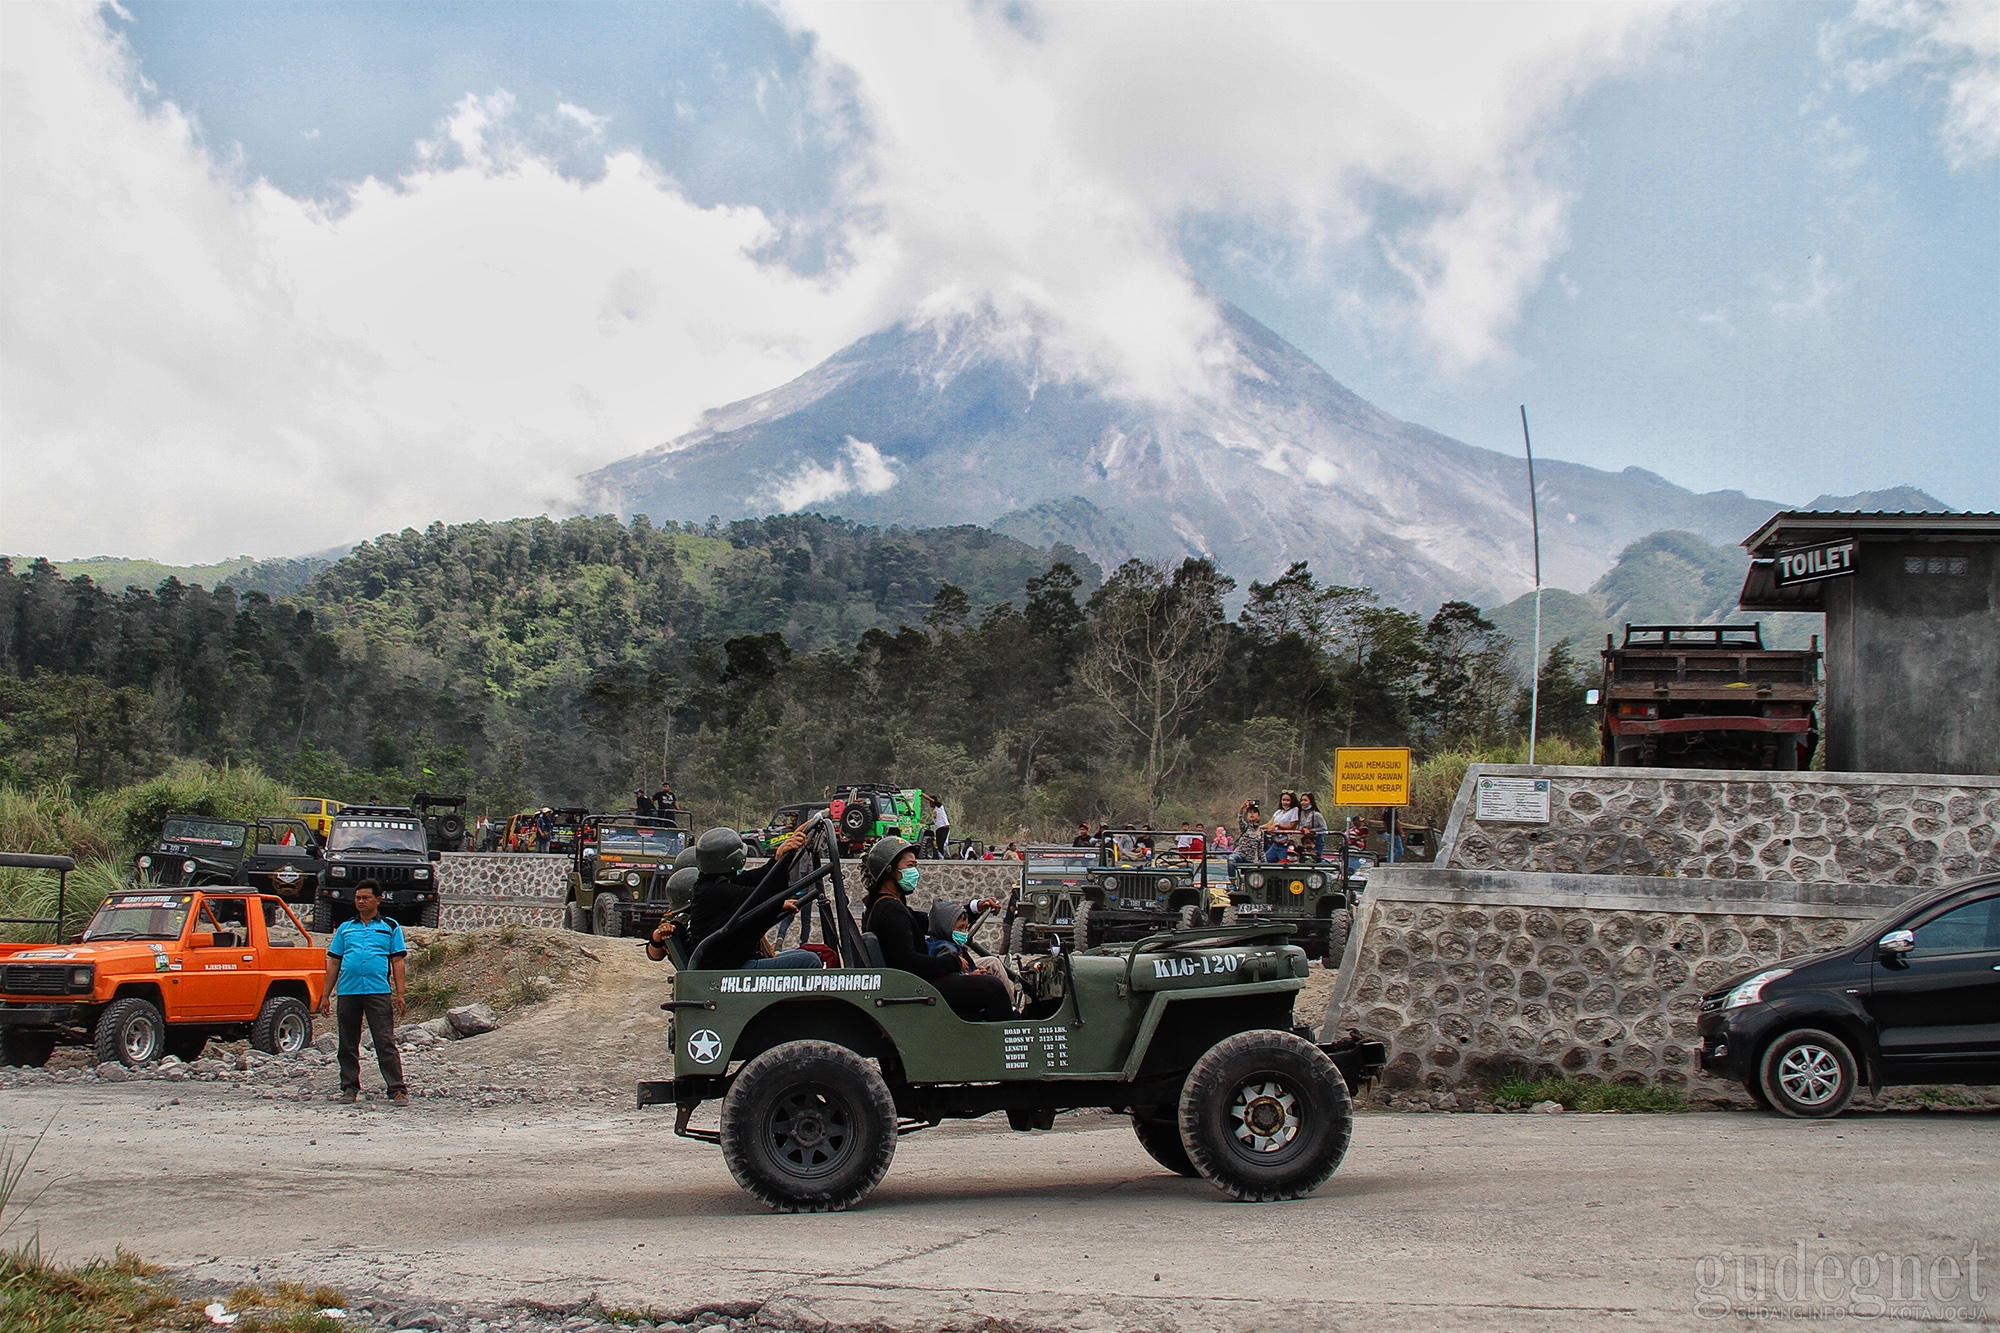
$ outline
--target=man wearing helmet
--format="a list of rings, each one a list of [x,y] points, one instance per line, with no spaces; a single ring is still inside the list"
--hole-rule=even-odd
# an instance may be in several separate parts
[[[707,970],[779,969],[800,970],[822,967],[820,956],[807,948],[767,954],[766,933],[784,917],[798,910],[798,900],[786,896],[737,920],[739,909],[763,888],[767,895],[790,881],[790,860],[806,842],[802,832],[790,835],[773,850],[772,865],[745,873],[747,849],[734,829],[715,828],[703,833],[694,846],[696,877],[681,940],[689,958],[712,936],[721,935],[702,962]],[[665,934],[656,931],[646,950],[650,956],[665,957]],[[673,933],[664,922],[662,932]]]

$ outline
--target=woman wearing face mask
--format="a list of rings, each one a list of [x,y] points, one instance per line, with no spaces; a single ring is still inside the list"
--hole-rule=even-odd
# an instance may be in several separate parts
[[[905,902],[908,893],[915,889],[920,879],[915,847],[897,837],[884,837],[868,851],[863,868],[868,885],[862,929],[876,935],[886,967],[909,972],[929,982],[960,1017],[973,1021],[1003,1021],[1013,1017],[1006,986],[999,980],[974,968],[969,951],[937,956],[929,954],[924,926]]]

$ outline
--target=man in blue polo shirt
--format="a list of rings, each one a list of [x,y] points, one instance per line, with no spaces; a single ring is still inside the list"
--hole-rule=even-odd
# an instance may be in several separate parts
[[[397,1106],[407,1106],[408,1098],[400,1056],[393,1034],[394,1018],[405,1010],[406,943],[399,924],[379,916],[379,886],[370,879],[357,885],[353,896],[357,917],[340,925],[327,944],[327,970],[320,1012],[323,1016],[331,1003],[338,1019],[340,1090],[332,1099],[346,1103],[358,1102],[360,1091],[359,1045],[363,1020],[367,1022],[390,1100]]]

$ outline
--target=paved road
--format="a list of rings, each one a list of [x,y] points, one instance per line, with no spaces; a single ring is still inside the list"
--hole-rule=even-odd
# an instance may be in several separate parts
[[[17,1129],[53,1123],[35,1167],[60,1177],[35,1210],[45,1245],[70,1258],[122,1245],[207,1278],[292,1276],[364,1291],[473,1302],[582,1300],[678,1313],[715,1301],[764,1301],[764,1318],[793,1327],[986,1328],[1090,1330],[1577,1329],[1772,1326],[1733,1318],[1705,1325],[1694,1316],[1700,1276],[1733,1281],[1735,1255],[1834,1257],[1843,1267],[1834,1295],[1848,1301],[1852,1258],[1880,1254],[1966,1262],[1975,1243],[1986,1319],[2000,1318],[2000,1119],[1989,1113],[1876,1115],[1809,1124],[1744,1113],[1658,1116],[1363,1114],[1345,1167],[1309,1201],[1247,1206],[1156,1169],[1121,1121],[1067,1116],[1053,1134],[1011,1135],[998,1117],[905,1138],[885,1185],[858,1211],[838,1216],[774,1217],[736,1190],[713,1147],[671,1137],[666,1115],[590,1104],[389,1108],[264,1101],[227,1086],[131,1084],[15,1090],[0,1100],[0,1124]],[[1933,1316],[1967,1300],[1964,1282],[1949,1284]]]

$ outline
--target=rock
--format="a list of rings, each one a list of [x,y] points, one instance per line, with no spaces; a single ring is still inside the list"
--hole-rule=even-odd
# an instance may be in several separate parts
[[[1542,1114],[1563,1114],[1565,1109],[1562,1103],[1551,1100],[1545,1100],[1534,1104],[1530,1109],[1531,1113]]]
[[[415,1025],[421,1029],[442,1040],[454,1040],[460,1035],[447,1017],[440,1017]]]
[[[108,1062],[97,1066],[97,1074],[100,1079],[107,1082],[118,1082],[129,1081],[133,1076],[131,1072],[123,1066],[116,1063]]]
[[[490,1007],[481,1002],[450,1009],[445,1016],[451,1025],[461,1037],[471,1037],[496,1030],[500,1025],[497,1016]]]
[[[338,1047],[338,1039],[336,1034],[328,1034],[316,1038],[312,1044],[313,1048],[325,1055],[333,1055],[337,1053]]]

